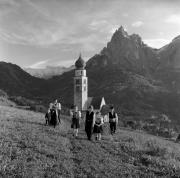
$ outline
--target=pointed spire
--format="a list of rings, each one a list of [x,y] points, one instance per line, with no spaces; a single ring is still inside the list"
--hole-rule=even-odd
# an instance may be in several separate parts
[[[76,68],[80,69],[84,69],[85,65],[86,65],[84,60],[82,59],[81,54],[80,52],[79,57],[75,63]]]
[[[79,58],[77,59],[82,59],[82,56],[80,51],[79,56]]]

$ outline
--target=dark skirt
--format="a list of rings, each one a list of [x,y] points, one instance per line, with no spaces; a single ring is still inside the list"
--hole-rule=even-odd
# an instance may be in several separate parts
[[[80,128],[79,118],[72,118],[72,121],[71,128],[76,129]]]
[[[103,131],[102,125],[98,126],[99,125],[94,125],[94,129],[93,132],[96,133],[102,133]]]
[[[55,117],[51,117],[50,122],[49,120],[49,125],[53,125],[55,127],[57,124],[57,118]]]
[[[179,134],[176,140],[180,141],[180,134]]]
[[[85,125],[85,131],[88,132],[93,132],[93,123],[91,122],[87,122],[86,120]]]

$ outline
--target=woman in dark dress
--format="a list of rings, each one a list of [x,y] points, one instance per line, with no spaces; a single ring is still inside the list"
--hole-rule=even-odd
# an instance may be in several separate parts
[[[102,124],[103,126],[103,117],[102,117],[100,112],[97,112],[96,114],[94,127],[94,131],[92,132],[96,133],[96,140],[101,140],[101,135],[103,131]]]
[[[85,129],[87,136],[88,140],[91,140],[92,135],[93,131],[93,129],[95,121],[95,115],[93,110],[93,106],[91,106],[93,105],[89,106],[88,111],[86,113],[85,128]]]
[[[73,136],[77,137],[78,135],[78,130],[80,127],[80,123],[81,113],[82,112],[78,111],[78,107],[76,106],[75,105],[72,112],[71,110],[71,114],[70,112],[72,119],[71,127],[73,130]]]
[[[52,109],[50,109],[50,125],[53,125],[54,127],[55,128],[57,124],[58,120],[57,122],[58,118],[58,114],[56,109],[53,105]]]

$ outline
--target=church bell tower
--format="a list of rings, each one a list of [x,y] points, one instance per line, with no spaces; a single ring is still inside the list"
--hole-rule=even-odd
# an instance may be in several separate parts
[[[88,91],[88,80],[86,76],[86,72],[85,67],[86,66],[85,61],[81,58],[81,54],[78,59],[75,63],[75,67],[76,67],[75,71],[74,82],[74,105],[77,105],[79,110],[83,111],[87,110]]]

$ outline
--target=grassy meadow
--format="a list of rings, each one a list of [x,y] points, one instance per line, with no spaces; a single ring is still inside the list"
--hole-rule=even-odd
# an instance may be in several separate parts
[[[82,178],[104,178],[109,177],[113,178],[118,177],[138,178],[140,177],[145,178],[158,177],[167,178],[172,177],[176,178],[180,177],[180,144],[158,137],[149,135],[142,132],[133,131],[120,128],[114,136],[110,136],[108,133],[108,125],[104,125],[104,132],[102,141],[88,141],[86,138],[83,127],[81,127],[78,139],[73,138],[70,128],[70,118],[63,118],[62,124],[55,128],[45,125],[44,114],[18,109],[6,106],[0,106],[0,177],[9,178],[7,177],[23,178],[25,177],[30,178],[75,178],[73,177]]]

